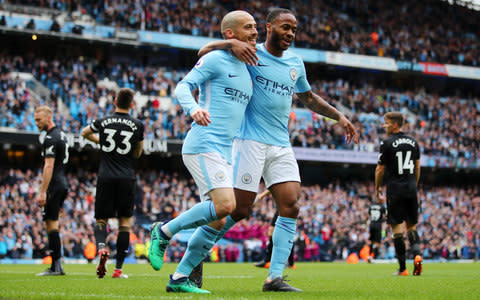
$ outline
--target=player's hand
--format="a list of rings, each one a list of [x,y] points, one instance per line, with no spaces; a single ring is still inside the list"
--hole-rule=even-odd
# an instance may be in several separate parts
[[[384,194],[380,191],[377,191],[376,195],[377,201],[380,204],[384,204],[386,202],[386,198]]]
[[[253,46],[245,42],[234,39],[231,39],[231,44],[232,46],[230,50],[235,56],[238,59],[248,64],[249,65],[256,66],[258,63],[259,58],[257,57],[256,52],[256,48]]]
[[[347,145],[348,143],[349,145],[352,140],[357,144],[358,144],[358,134],[355,128],[351,122],[343,115],[342,114],[340,118],[338,121],[340,125],[343,129],[345,133]]]
[[[46,202],[46,192],[39,192],[39,194],[37,196],[35,200],[37,203],[39,207],[41,207],[45,206]]]
[[[191,117],[193,118],[196,123],[202,126],[208,126],[208,125],[211,121],[209,112],[206,110],[201,108],[197,108],[191,113]]]

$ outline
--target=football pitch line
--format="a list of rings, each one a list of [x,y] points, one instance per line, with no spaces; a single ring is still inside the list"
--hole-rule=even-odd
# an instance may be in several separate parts
[[[254,276],[248,275],[204,275],[204,278],[211,279],[243,279],[254,278]],[[95,269],[92,269],[92,272],[70,272],[66,271],[66,276],[96,276]],[[134,275],[130,275],[126,270],[125,274],[129,275],[129,277],[146,277],[155,278],[159,276],[165,275],[166,273],[161,272],[154,274],[141,274],[135,273]],[[29,271],[22,271],[2,270],[1,273],[5,274],[34,275],[36,273]],[[48,278],[61,278],[60,276],[56,277],[54,276]],[[46,278],[44,277],[35,277],[38,278]],[[76,280],[82,280],[81,278]],[[17,281],[22,281],[20,280],[14,280]],[[88,278],[84,280],[89,280]]]
[[[74,293],[68,292],[70,293],[52,292],[23,292],[18,294],[18,296],[27,296],[44,297],[48,298],[53,297],[65,297],[69,299],[74,298],[99,298],[103,299],[106,297],[110,298],[129,299],[190,299],[194,296],[186,294],[182,294],[182,296],[172,295],[173,296],[157,295],[152,296],[134,295],[129,295],[107,294],[94,294]]]

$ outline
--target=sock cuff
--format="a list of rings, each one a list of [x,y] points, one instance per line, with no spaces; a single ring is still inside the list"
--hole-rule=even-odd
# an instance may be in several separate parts
[[[215,207],[213,201],[209,200],[211,201],[207,201],[209,202],[209,207],[208,205],[209,212],[211,216],[214,219],[212,220],[217,220],[218,218],[216,214]]]
[[[213,228],[207,225],[203,225],[205,226],[201,226],[201,228],[207,236],[210,236],[214,238],[219,234],[220,234],[220,231]]]
[[[232,215],[228,215],[226,218],[226,223],[224,227],[230,228],[237,222],[230,216]]]
[[[398,233],[393,235],[393,239],[403,239],[404,237],[402,233]]]
[[[128,226],[119,226],[119,232],[130,232],[130,227]]]
[[[48,235],[52,234],[59,233],[59,230],[58,229],[54,229],[47,232]]]

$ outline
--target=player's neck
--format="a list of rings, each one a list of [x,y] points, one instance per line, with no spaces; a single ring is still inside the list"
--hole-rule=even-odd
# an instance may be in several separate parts
[[[265,49],[272,55],[278,57],[282,57],[283,55],[284,50],[274,47],[273,43],[272,43],[267,39],[265,42]]]
[[[47,132],[51,130],[51,129],[55,127],[55,124],[53,123],[49,123],[48,127],[47,128]]]
[[[115,110],[116,113],[122,113],[127,114],[129,113],[129,109],[125,109],[117,108]]]

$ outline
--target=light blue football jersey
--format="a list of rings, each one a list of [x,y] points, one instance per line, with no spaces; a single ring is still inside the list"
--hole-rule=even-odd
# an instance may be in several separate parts
[[[288,127],[288,121],[292,103],[292,97],[293,93],[301,93],[312,90],[307,80],[306,73],[303,61],[299,56],[288,50],[283,52],[282,58],[274,56],[267,51],[263,43],[257,46],[257,55],[259,59],[257,66],[247,66],[254,84],[252,99],[247,107],[242,125],[237,137],[241,139],[248,139],[271,145],[286,147],[290,146]]]
[[[192,111],[199,107],[209,111],[211,123],[206,126],[201,126],[194,122],[185,139],[182,150],[182,154],[194,154],[210,152],[217,152],[231,164],[233,138],[238,131],[244,116],[245,110],[251,98],[253,88],[251,78],[245,64],[226,51],[218,50],[209,53],[202,57],[193,68],[177,86],[175,93],[186,113],[190,115]],[[199,90],[199,103],[196,103],[191,93],[197,86]]]

